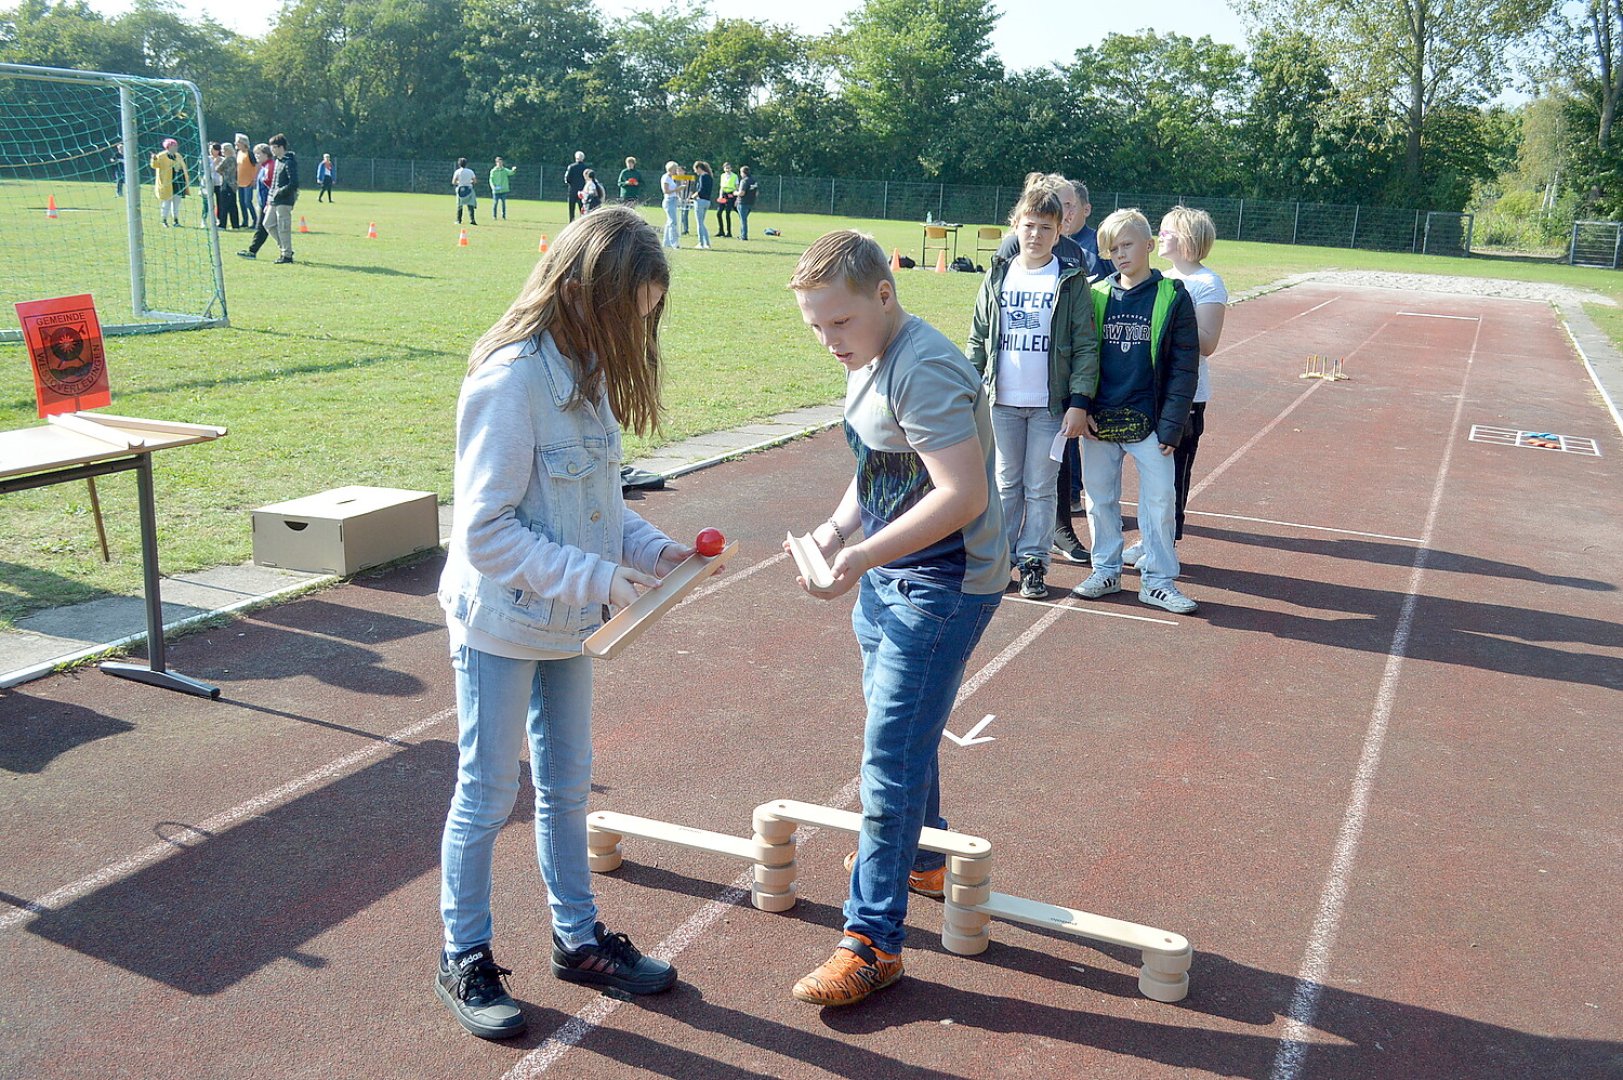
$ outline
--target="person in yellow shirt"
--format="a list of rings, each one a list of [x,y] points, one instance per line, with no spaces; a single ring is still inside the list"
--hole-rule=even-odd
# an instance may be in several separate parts
[[[162,151],[152,155],[150,163],[155,175],[155,192],[160,204],[160,212],[164,227],[181,227],[179,201],[190,182],[189,173],[182,156],[178,151],[178,141],[172,138],[165,138]],[[177,172],[180,183],[176,182]]]

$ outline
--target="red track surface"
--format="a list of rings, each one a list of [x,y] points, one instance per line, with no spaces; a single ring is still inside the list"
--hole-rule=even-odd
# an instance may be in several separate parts
[[[627,839],[625,868],[597,879],[604,916],[646,948],[675,952],[683,980],[669,996],[623,1004],[553,980],[525,796],[497,847],[497,948],[531,1020],[526,1039],[493,1045],[464,1036],[433,995],[439,829],[454,778],[452,695],[432,562],[353,583],[174,643],[173,666],[225,687],[214,703],[84,673],[0,693],[5,866],[0,872],[1,1074],[9,1077],[654,1076],[683,1077],[1590,1077],[1623,1074],[1615,928],[1620,837],[1616,732],[1623,675],[1617,499],[1623,444],[1546,307],[1387,292],[1299,288],[1236,308],[1229,317],[1183,554],[1197,616],[1167,617],[1126,593],[1098,602],[1006,603],[978,653],[952,731],[995,713],[990,743],[942,749],[948,818],[996,845],[995,888],[1185,933],[1196,947],[1189,998],[1168,1006],[1137,995],[1134,955],[1000,922],[981,958],[945,954],[936,903],[914,899],[906,980],[859,1008],[824,1012],[791,1002],[788,990],[838,939],[847,837],[802,835],[800,904],[785,916],[757,912],[730,889],[738,863]],[[849,456],[833,432],[686,478],[639,508],[680,537],[713,523],[744,543],[745,558],[713,589],[669,615],[620,660],[598,667],[596,806],[744,835],[754,805],[776,796],[852,806],[862,711],[847,605],[799,595],[778,541],[824,517],[848,476]],[[1603,458],[1467,442],[1472,423],[1594,437]],[[1348,383],[1297,380],[1308,352],[1344,356]],[[1056,596],[1084,574],[1056,565]]]

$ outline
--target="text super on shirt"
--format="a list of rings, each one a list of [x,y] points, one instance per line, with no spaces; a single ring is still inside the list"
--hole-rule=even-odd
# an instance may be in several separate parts
[[[978,438],[987,479],[988,505],[974,521],[935,543],[876,569],[879,574],[940,582],[972,596],[1003,592],[1010,571],[1000,501],[996,496],[993,441],[988,397],[978,374],[955,344],[917,316],[908,316],[880,359],[848,375],[844,431],[856,460],[857,495],[865,534],[873,537],[919,502],[934,486],[918,452],[936,453],[970,438]]]
[[[1058,259],[1051,257],[1045,266],[1029,271],[1018,258],[1009,264],[1002,282],[999,300],[1001,320],[995,399],[1000,406],[1047,409],[1049,402],[1049,377],[1052,325],[1060,268]]]

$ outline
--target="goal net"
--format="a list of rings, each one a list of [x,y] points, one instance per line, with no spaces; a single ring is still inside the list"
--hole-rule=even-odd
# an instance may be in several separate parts
[[[212,195],[202,163],[208,159],[200,95],[194,83],[0,63],[0,341],[21,339],[10,305],[23,301],[87,293],[93,296],[105,333],[135,333],[225,325],[226,309],[218,236],[211,219]],[[191,179],[179,201],[179,227],[163,226],[151,160],[172,137]]]

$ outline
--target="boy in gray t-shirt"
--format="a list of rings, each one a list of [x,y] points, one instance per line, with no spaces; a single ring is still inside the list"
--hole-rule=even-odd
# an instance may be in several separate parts
[[[886,257],[872,237],[846,229],[823,236],[802,255],[790,284],[808,326],[848,372],[844,431],[857,461],[855,474],[832,516],[810,533],[834,571],[828,590],[797,580],[812,595],[829,600],[858,587],[852,623],[862,656],[867,704],[861,786],[863,818],[857,851],[846,860],[852,876],[842,939],[830,959],[794,986],[796,999],[823,1006],[852,1004],[899,979],[908,890],[936,897],[944,895],[944,857],[917,848],[922,827],[947,828],[940,811],[937,749],[969,657],[995,612],[1010,573],[1000,505],[993,495],[994,453],[988,398],[978,374],[951,340],[901,308]]]

